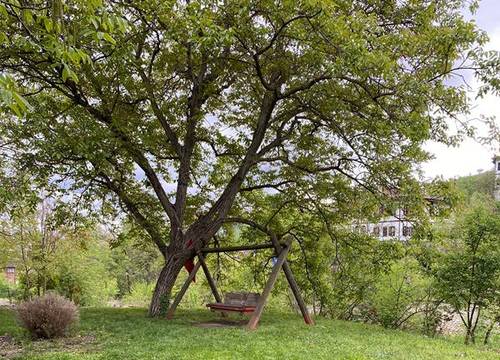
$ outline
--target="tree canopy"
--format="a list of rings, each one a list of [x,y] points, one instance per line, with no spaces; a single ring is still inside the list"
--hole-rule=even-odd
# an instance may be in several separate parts
[[[354,196],[353,186],[373,193],[413,187],[412,172],[417,164],[428,157],[421,145],[430,139],[453,144],[457,139],[447,133],[447,120],[467,111],[469,106],[465,85],[449,85],[452,77],[460,78],[467,70],[484,82],[485,91],[497,88],[498,55],[481,50],[488,37],[460,14],[465,0],[356,1],[352,0],[322,1],[117,1],[111,0],[35,1],[4,0],[0,2],[0,99],[5,115],[0,126],[0,151],[10,167],[7,173],[28,169],[34,180],[46,182],[54,189],[70,194],[75,206],[111,211],[117,204],[127,211],[151,238],[166,259],[149,312],[158,315],[162,296],[168,296],[182,264],[217,233],[227,218],[253,205],[252,193],[276,193],[297,208],[309,199],[325,201],[331,209],[347,208]]]

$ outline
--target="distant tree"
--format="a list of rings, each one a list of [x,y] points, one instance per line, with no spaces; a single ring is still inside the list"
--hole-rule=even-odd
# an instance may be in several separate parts
[[[105,235],[100,233],[84,221],[80,223],[78,228],[74,228],[68,217],[60,218],[63,214],[55,210],[56,202],[52,199],[45,198],[33,207],[31,195],[22,197],[23,192],[19,191],[8,202],[9,206],[0,213],[0,246],[3,256],[16,266],[19,283],[19,296],[27,300],[34,295],[41,296],[49,290],[55,290],[78,304],[101,304],[116,292],[115,281],[109,274],[108,268],[110,261],[109,244]]]
[[[483,196],[475,196],[467,210],[457,215],[455,224],[449,234],[449,242],[440,259],[438,259],[436,268],[434,272],[438,290],[441,297],[454,308],[459,315],[466,329],[465,343],[475,342],[476,329],[480,319],[481,311],[497,302],[500,295],[500,214],[498,209],[490,198]]]
[[[495,185],[495,171],[488,171],[475,175],[467,176],[458,178],[456,182],[458,189],[464,193],[465,199],[470,200],[474,194],[479,193],[487,195],[491,197],[493,193]]]
[[[21,196],[9,202],[12,208],[1,213],[0,228],[0,245],[9,261],[15,263],[25,292],[23,296],[27,298],[31,296],[30,292],[34,291],[37,296],[45,293],[54,258],[56,249],[62,237],[61,233],[57,231],[54,225],[51,208],[48,200],[42,201],[33,209]]]
[[[161,269],[161,257],[152,243],[143,241],[144,237],[148,235],[141,228],[126,221],[119,230],[118,234],[111,239],[110,244],[111,261],[109,270],[113,276],[117,278],[118,292],[117,297],[122,297],[128,295],[136,284],[146,284],[150,287],[153,286]]]
[[[145,231],[164,257],[164,266],[158,279],[149,311],[151,315],[159,315],[184,264],[220,230],[230,213],[245,207],[245,193],[266,189],[297,196],[318,191],[323,199],[335,191],[340,194],[354,184],[375,193],[381,189],[393,189],[411,181],[413,167],[429,157],[420,146],[429,139],[449,144],[458,140],[447,135],[447,120],[469,110],[465,88],[444,81],[469,70],[486,84],[482,92],[497,89],[498,54],[481,50],[488,37],[460,14],[466,3],[477,8],[477,1],[454,0],[378,1],[198,1],[125,1],[93,0],[30,2],[7,0],[0,2],[0,105],[11,114],[0,123],[0,150],[5,159],[15,159],[14,169],[29,169],[35,178],[45,180],[63,192],[72,192],[75,206],[86,204],[86,212],[98,208],[110,210],[109,204],[120,205]]]

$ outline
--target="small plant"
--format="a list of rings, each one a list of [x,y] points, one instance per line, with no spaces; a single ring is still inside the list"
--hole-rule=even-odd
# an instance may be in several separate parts
[[[49,338],[61,337],[66,335],[71,325],[75,323],[78,319],[78,310],[75,304],[71,301],[56,294],[50,293],[43,296],[35,298],[34,300],[23,302],[17,308],[17,316],[22,326],[35,338]]]

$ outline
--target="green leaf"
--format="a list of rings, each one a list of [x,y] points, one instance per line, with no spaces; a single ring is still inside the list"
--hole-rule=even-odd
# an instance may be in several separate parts
[[[78,78],[75,72],[72,71],[67,64],[63,64],[63,66],[62,77],[63,81],[67,81],[67,79],[70,79],[77,83],[78,83]]]
[[[43,20],[44,26],[47,32],[51,32],[53,28],[53,24],[51,20],[48,18],[44,18]]]
[[[99,29],[99,24],[95,18],[96,17],[91,17],[90,20],[93,25],[97,31],[98,27]]]
[[[21,110],[20,112],[19,106],[15,103],[11,103],[9,106],[10,109],[19,117],[23,116],[22,115]]]
[[[29,25],[33,24],[33,15],[31,11],[29,10],[23,10],[22,15],[24,22],[28,24]]]
[[[21,110],[22,112],[26,112],[29,109],[31,109],[31,107],[27,100],[16,92],[13,92],[12,94],[15,102]]]
[[[112,36],[107,33],[104,33],[103,35],[103,39],[114,45],[116,44],[116,42],[113,38]]]

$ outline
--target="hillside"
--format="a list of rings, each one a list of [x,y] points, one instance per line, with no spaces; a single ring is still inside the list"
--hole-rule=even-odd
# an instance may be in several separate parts
[[[214,319],[215,315],[207,311],[180,311],[178,317],[172,321],[147,319],[145,309],[106,309],[82,309],[79,334],[69,339],[55,342],[41,341],[32,342],[23,337],[21,329],[16,325],[12,311],[0,308],[0,334],[10,334],[15,337],[2,347],[0,335],[0,355],[25,359],[406,359],[449,359],[462,358],[483,360],[498,359],[498,350],[481,346],[467,347],[458,339],[432,339],[417,335],[366,324],[319,319],[316,326],[310,327],[304,325],[299,317],[291,314],[266,313],[259,329],[253,332],[236,327],[214,328],[202,328],[195,325],[199,322]]]
[[[487,171],[474,175],[461,177],[455,180],[455,184],[457,185],[458,189],[464,193],[467,198],[469,198],[475,193],[481,193],[491,195],[493,194],[495,179],[494,171]]]

